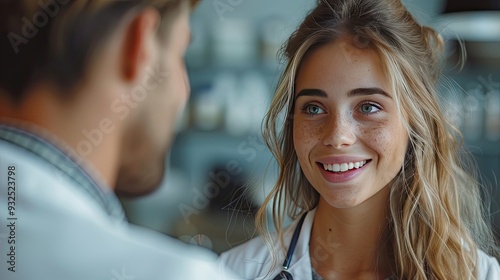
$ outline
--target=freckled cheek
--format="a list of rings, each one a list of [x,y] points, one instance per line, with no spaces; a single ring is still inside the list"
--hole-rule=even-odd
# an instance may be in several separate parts
[[[301,158],[307,158],[313,148],[318,142],[320,139],[319,135],[320,135],[321,131],[317,128],[306,123],[298,121],[295,121],[293,127],[293,135],[294,145],[297,155]]]
[[[388,124],[377,127],[361,129],[362,137],[378,155],[379,159],[379,164],[386,165],[399,165],[403,162],[407,144],[407,135],[401,126],[393,124]]]
[[[393,126],[393,130],[391,133],[392,137],[389,138],[390,144],[393,148],[391,150],[393,154],[393,159],[402,165],[403,163],[407,148],[409,139],[408,133],[403,124],[401,123],[397,123],[399,124]]]
[[[355,132],[356,130],[357,137],[374,150],[378,151],[377,147],[379,147],[381,143],[383,143],[387,133],[388,127],[385,122],[377,122],[371,121],[373,122],[357,122]]]

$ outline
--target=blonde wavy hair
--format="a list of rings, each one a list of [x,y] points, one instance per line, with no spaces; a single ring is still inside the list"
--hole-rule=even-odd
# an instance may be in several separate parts
[[[293,144],[292,130],[293,126],[294,85],[298,69],[305,55],[320,46],[341,38],[350,38],[358,48],[370,48],[380,56],[410,140],[403,169],[391,183],[390,212],[391,248],[399,279],[477,279],[477,248],[498,257],[492,232],[485,215],[479,183],[471,170],[475,170],[463,152],[459,133],[446,118],[440,106],[437,88],[440,80],[442,61],[443,41],[436,31],[419,24],[399,0],[319,0],[316,7],[312,10],[286,43],[282,51],[287,64],[264,122],[263,135],[280,168],[277,182],[258,212],[256,218],[257,230],[272,249],[271,238],[267,225],[267,207],[272,206],[272,218],[284,251],[283,226],[286,216],[294,218],[316,207],[319,196],[301,171]]]

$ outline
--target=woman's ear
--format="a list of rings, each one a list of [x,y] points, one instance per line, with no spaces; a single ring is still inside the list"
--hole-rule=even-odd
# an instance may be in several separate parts
[[[150,8],[146,8],[133,16],[125,28],[122,44],[122,54],[121,59],[122,63],[122,77],[129,82],[133,81],[141,77],[148,65],[151,65],[157,58],[158,47],[156,46],[157,42],[157,30],[161,20],[159,12],[157,10]]]

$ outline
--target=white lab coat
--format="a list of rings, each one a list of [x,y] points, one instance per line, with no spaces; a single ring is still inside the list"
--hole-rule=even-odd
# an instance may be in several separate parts
[[[273,265],[269,250],[260,237],[257,237],[249,241],[222,253],[219,259],[220,265],[226,266],[242,277],[239,279],[273,279],[278,273],[282,271],[282,267],[286,254],[282,252],[278,241],[274,242],[275,246],[275,251],[279,258],[277,263]],[[315,210],[311,210],[307,215],[304,221],[291,263],[288,272],[292,275],[294,279],[307,280],[312,280],[311,260],[309,254],[309,246],[310,234],[315,214]],[[496,259],[487,255],[479,251],[479,269],[480,275],[479,279],[484,280],[500,280],[500,267]],[[289,226],[284,230],[284,239],[287,246],[289,245],[298,222],[298,218]]]
[[[206,250],[185,244],[156,232],[128,224],[124,221],[110,217],[102,207],[86,193],[77,187],[72,186],[73,182],[63,176],[51,165],[27,151],[0,139],[0,280],[28,279],[115,280],[180,279],[232,279],[217,264],[216,255]],[[7,226],[13,220],[8,220],[7,189],[7,174],[8,166],[15,166],[16,170],[15,228],[11,231]],[[7,263],[11,258],[12,252],[15,253],[15,263]],[[7,270],[15,264],[15,272]],[[13,252],[9,246],[15,246]]]

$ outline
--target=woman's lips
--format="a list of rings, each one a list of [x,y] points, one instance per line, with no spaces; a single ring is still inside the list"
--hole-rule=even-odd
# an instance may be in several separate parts
[[[332,164],[327,166],[327,170],[325,170],[325,164],[321,163],[317,163],[319,169],[323,176],[328,182],[333,183],[341,183],[346,182],[352,180],[358,176],[363,172],[365,168],[372,160],[365,160],[367,161],[351,162],[352,163]],[[340,171],[344,169],[346,171]],[[356,169],[356,165],[358,166]]]
[[[359,161],[354,161],[342,163],[335,163],[331,164],[323,163],[323,165],[324,169],[328,171],[339,172],[344,172],[355,168],[357,169],[365,165],[367,161],[366,160],[363,160]]]

